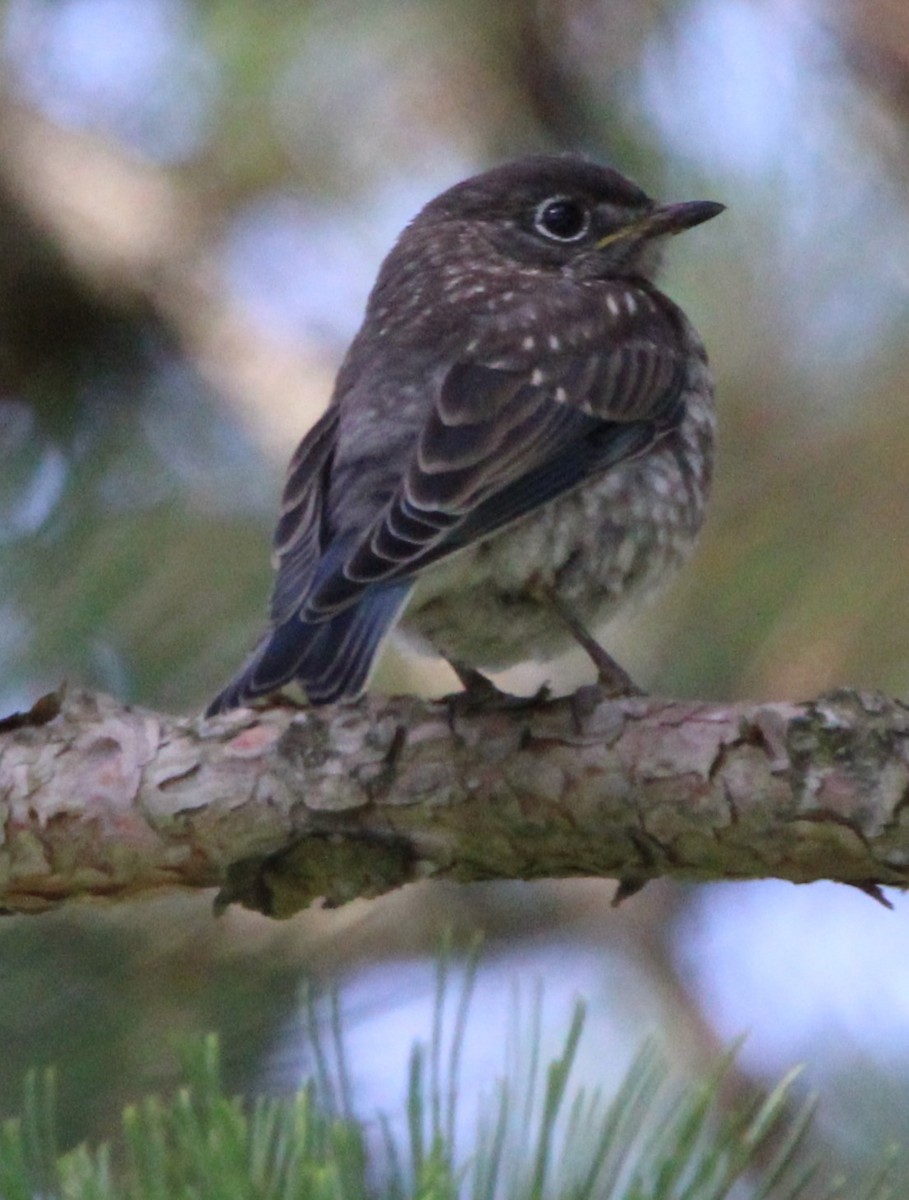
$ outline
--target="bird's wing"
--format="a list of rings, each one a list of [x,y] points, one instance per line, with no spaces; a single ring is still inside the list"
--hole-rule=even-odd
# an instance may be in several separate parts
[[[274,537],[273,564],[278,572],[271,602],[271,620],[277,625],[291,616],[309,590],[315,571],[328,539],[324,525],[324,500],[335,447],[339,415],[337,405],[331,405],[302,440],[292,459],[282,497],[281,513]]]
[[[241,672],[209,706],[210,715],[272,691],[294,678],[300,681],[312,702],[327,702],[361,691],[382,640],[406,602],[417,571],[488,535],[609,467],[641,453],[679,419],[686,353],[681,326],[671,303],[641,288],[622,285],[607,292],[599,327],[592,323],[570,343],[538,345],[533,336],[503,328],[498,341],[495,328],[472,360],[455,364],[447,374],[395,492],[369,528],[339,532],[328,529],[323,507],[337,438],[338,409],[332,406],[304,439],[291,465],[275,546],[278,572],[272,603],[273,626]]]
[[[485,362],[459,362],[447,373],[397,490],[372,525],[321,559],[299,616],[306,621],[326,620],[358,600],[365,587],[409,578],[426,566],[491,533],[580,484],[590,476],[642,452],[678,420],[685,365],[685,345],[674,306],[646,290],[623,284],[616,288],[612,304],[604,305],[600,329],[589,328],[576,349],[526,335],[514,350],[515,334],[481,348]],[[289,595],[287,586],[279,579],[281,596]]]

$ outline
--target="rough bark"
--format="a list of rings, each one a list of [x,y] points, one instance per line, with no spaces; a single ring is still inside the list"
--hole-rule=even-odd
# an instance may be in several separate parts
[[[572,696],[513,709],[474,711],[450,703],[370,697],[352,706],[239,712],[213,721],[167,717],[87,692],[47,697],[31,711],[0,722],[0,904],[9,911],[34,912],[79,897],[120,897],[171,887],[220,888],[221,903],[235,900],[276,916],[286,916],[320,897],[332,904],[376,894],[421,877],[475,880],[581,876],[616,877],[621,897],[661,874],[696,880],[774,877],[803,882],[825,878],[851,883],[880,898],[879,886],[909,883],[909,709],[880,695],[840,691],[810,702],[725,705],[643,698],[609,700],[587,687]]]

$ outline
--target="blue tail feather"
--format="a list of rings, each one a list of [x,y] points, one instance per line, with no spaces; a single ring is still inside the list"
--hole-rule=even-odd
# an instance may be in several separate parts
[[[323,622],[305,622],[295,615],[277,627],[263,640],[240,675],[219,694],[206,711],[208,716],[245,704],[258,697],[270,694],[293,681],[303,688],[312,703],[323,704],[357,696],[364,687],[382,641],[393,625],[411,590],[412,582],[401,581],[367,589],[358,603]]]

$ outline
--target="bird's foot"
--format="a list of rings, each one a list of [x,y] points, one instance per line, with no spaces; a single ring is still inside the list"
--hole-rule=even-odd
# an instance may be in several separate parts
[[[497,711],[517,711],[530,708],[549,697],[549,688],[545,684],[531,696],[519,696],[503,691],[478,670],[460,662],[448,660],[465,690],[445,697],[452,715]]]
[[[591,639],[592,645],[584,648],[597,668],[599,688],[610,698],[642,696],[646,694],[633,680],[620,664],[595,640]]]
[[[636,685],[630,676],[586,628],[574,614],[559,598],[552,594],[550,599],[555,611],[593,663],[597,670],[599,686],[607,697],[616,698],[642,696],[647,694]]]

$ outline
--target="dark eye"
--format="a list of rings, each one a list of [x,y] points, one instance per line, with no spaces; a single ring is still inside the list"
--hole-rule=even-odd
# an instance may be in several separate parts
[[[590,222],[589,210],[580,202],[569,197],[553,197],[542,202],[536,210],[534,217],[534,228],[549,239],[568,242],[578,240],[587,232]]]

